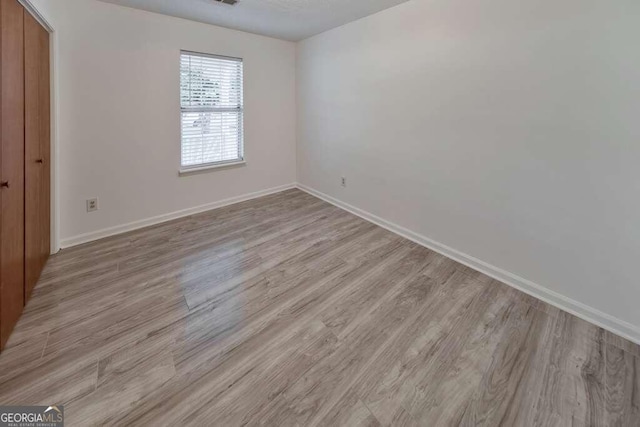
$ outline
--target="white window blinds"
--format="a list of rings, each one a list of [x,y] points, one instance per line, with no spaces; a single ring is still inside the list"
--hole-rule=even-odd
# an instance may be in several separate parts
[[[243,63],[240,59],[182,51],[180,66],[181,128],[181,164],[183,169],[234,162],[243,160]]]

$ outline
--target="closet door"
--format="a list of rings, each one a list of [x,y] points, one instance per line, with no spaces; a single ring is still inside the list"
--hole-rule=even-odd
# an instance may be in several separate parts
[[[0,117],[0,180],[1,184],[0,191],[0,323],[0,347],[4,346],[23,309],[24,301],[24,125],[24,83],[23,22],[24,10],[17,0],[0,0]]]
[[[25,288],[25,304],[28,299],[38,279],[50,252],[50,128],[49,75],[49,33],[28,13],[24,13],[25,97]]]

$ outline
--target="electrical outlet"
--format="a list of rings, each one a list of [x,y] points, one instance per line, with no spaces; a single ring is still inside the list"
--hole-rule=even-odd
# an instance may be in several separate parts
[[[341,183],[342,187],[346,187],[347,186],[346,179],[347,178],[343,177],[341,179]]]
[[[96,198],[92,198],[94,199],[90,199],[86,200],[86,206],[87,212],[91,212],[99,210],[98,209],[98,199]]]

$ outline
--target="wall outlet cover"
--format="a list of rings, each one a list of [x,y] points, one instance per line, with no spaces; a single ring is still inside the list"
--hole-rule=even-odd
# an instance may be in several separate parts
[[[86,200],[86,206],[87,212],[91,212],[99,210],[98,209],[98,199],[96,198],[92,198],[94,199],[90,199]]]

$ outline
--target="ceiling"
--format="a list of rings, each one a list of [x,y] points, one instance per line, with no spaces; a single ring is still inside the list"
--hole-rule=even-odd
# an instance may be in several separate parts
[[[409,0],[240,0],[233,6],[220,3],[214,0],[101,0],[107,2],[177,17],[292,41],[298,41],[399,4]]]

